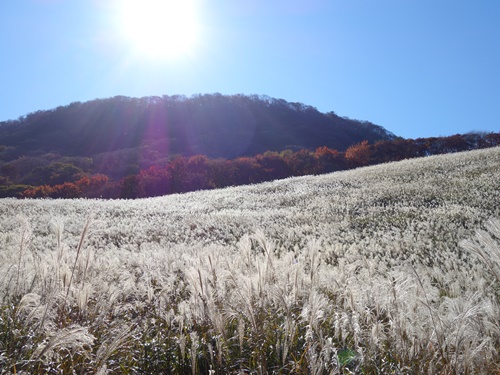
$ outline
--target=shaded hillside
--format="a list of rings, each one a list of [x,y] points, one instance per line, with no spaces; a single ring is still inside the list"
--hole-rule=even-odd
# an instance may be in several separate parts
[[[411,140],[398,139],[391,141],[380,141],[370,146],[366,140],[350,147],[344,153],[323,146],[317,148],[314,152],[302,149],[298,151],[267,152],[250,157],[239,157],[231,160],[221,159],[210,159],[204,155],[197,155],[189,157],[177,157],[163,165],[155,165],[133,172],[133,166],[116,163],[109,165],[105,163],[93,174],[89,173],[90,161],[83,157],[63,158],[58,161],[45,161],[46,165],[33,168],[34,163],[44,163],[42,158],[22,158],[0,165],[0,197],[51,198],[75,198],[79,197],[94,198],[141,198],[199,190],[223,188],[227,186],[244,185],[296,176],[319,174],[359,167],[418,157],[500,146],[500,134],[492,133],[470,133],[446,137]],[[24,167],[25,175],[21,173]]]
[[[34,112],[17,120],[0,123],[0,144],[3,162],[23,156],[38,156],[49,153],[67,156],[92,156],[126,150],[140,152],[141,157],[156,160],[177,154],[188,156],[202,154],[212,157],[232,158],[244,155],[254,155],[268,150],[279,151],[286,149],[306,149],[313,150],[320,146],[324,146],[343,151],[353,144],[366,140],[370,142],[393,139],[394,135],[377,125],[339,117],[332,112],[325,114],[310,106],[262,96],[255,96],[210,94],[190,97],[173,96],[134,98],[119,96],[107,99],[98,99],[83,103],[74,103],[51,110]]]

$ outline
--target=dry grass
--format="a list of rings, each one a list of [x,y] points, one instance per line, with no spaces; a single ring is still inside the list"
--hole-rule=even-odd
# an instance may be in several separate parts
[[[206,374],[250,373],[255,374],[492,374],[500,372],[500,221],[490,218],[500,217],[500,148],[400,162],[328,175],[297,178],[250,186],[135,201],[61,200],[56,201],[0,200],[0,374],[137,374],[141,373]]]

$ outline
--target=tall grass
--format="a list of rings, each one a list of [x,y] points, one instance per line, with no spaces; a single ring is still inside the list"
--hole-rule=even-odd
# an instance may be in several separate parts
[[[155,373],[188,374],[422,374],[494,374],[500,372],[500,220],[500,159],[500,148],[403,162],[328,175],[291,179],[251,186],[136,201],[32,201],[0,200],[0,374],[148,374]]]

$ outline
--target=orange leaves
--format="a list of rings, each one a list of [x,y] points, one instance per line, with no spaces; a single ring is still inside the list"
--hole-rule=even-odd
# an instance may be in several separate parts
[[[366,140],[350,147],[346,151],[345,156],[350,166],[355,167],[368,165],[370,162],[371,154],[371,150],[370,146]]]

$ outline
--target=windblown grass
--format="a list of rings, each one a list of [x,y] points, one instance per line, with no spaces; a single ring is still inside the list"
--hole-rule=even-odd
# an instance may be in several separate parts
[[[5,374],[148,374],[155,373],[188,374],[268,373],[323,374],[492,374],[500,372],[500,220],[500,171],[500,148],[405,161],[327,175],[296,178],[255,185],[133,201],[65,200],[0,200],[0,373]]]

